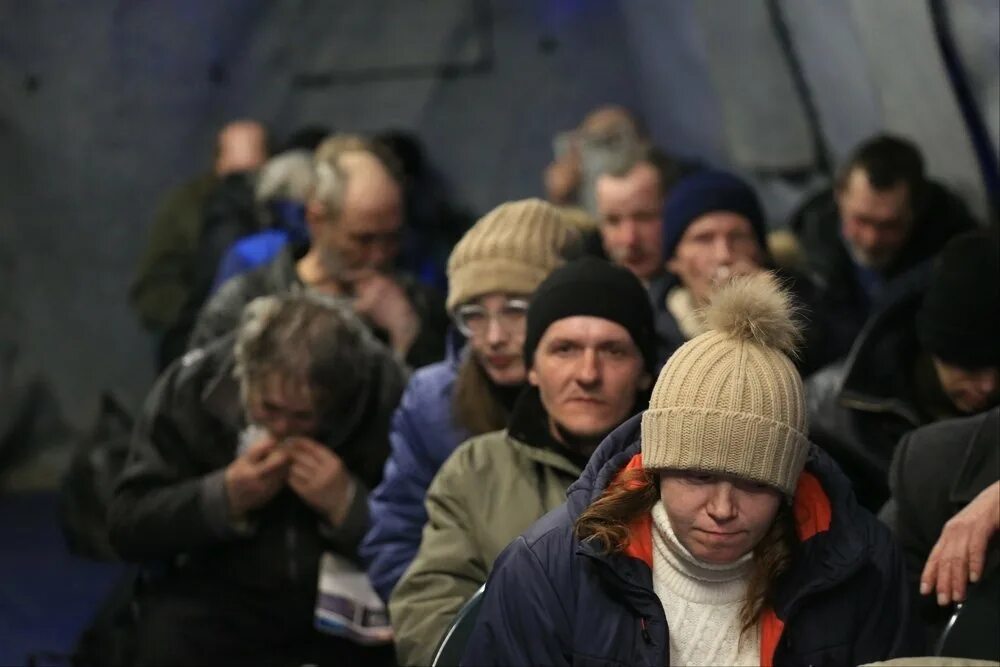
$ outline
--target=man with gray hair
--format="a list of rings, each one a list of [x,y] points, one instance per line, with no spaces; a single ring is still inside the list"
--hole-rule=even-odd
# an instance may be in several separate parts
[[[310,240],[308,247],[289,245],[270,264],[226,282],[202,309],[188,347],[196,348],[234,329],[243,306],[257,296],[286,292],[294,286],[304,286],[333,296],[349,298],[355,311],[393,350],[415,368],[442,358],[447,320],[441,295],[421,285],[412,277],[393,270],[400,248],[400,229],[403,223],[402,194],[389,156],[375,144],[355,135],[334,135],[316,149],[312,190],[305,211]]]
[[[246,308],[238,332],[185,355],[161,376],[147,400],[134,434],[128,461],[114,491],[109,517],[111,545],[127,561],[163,563],[163,571],[139,592],[139,665],[316,663],[371,664],[391,659],[391,648],[366,648],[345,639],[321,634],[313,628],[320,558],[326,551],[351,561],[368,524],[366,491],[378,482],[388,450],[388,424],[403,387],[403,372],[391,353],[380,344],[345,304],[312,292],[256,299]]]

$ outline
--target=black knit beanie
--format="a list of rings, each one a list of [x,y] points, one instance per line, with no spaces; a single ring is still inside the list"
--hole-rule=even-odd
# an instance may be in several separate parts
[[[935,262],[932,277],[917,319],[917,332],[924,349],[946,363],[968,369],[976,369],[1000,366],[1000,234],[995,230],[978,230],[962,234],[949,241]]]
[[[535,350],[548,327],[557,320],[575,316],[593,316],[613,321],[626,329],[643,356],[645,368],[649,373],[654,373],[656,349],[652,308],[646,291],[640,282],[629,270],[600,259],[585,257],[568,263],[552,272],[533,293],[528,311],[524,352],[526,367],[531,367]]]

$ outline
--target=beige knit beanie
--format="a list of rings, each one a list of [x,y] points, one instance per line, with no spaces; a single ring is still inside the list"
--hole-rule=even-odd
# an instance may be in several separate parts
[[[734,280],[715,294],[703,314],[710,330],[684,344],[669,359],[656,382],[648,408],[642,419],[641,442],[644,469],[695,470],[728,475],[767,484],[792,496],[809,450],[803,387],[800,375],[789,358],[801,336],[789,298],[770,273],[763,272]]]
[[[579,231],[562,216],[557,208],[539,199],[528,199],[502,204],[477,221],[456,245],[450,255],[447,267],[449,286],[447,309],[451,311],[460,304],[492,292],[531,294],[552,270],[564,262],[563,256],[569,246],[579,238]]]

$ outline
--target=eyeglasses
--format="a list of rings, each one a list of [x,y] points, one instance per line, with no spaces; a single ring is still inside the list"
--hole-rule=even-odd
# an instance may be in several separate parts
[[[520,299],[509,299],[497,312],[492,313],[482,306],[477,304],[467,304],[459,307],[454,313],[454,320],[459,330],[467,337],[482,336],[488,331],[491,320],[495,319],[500,328],[507,333],[515,333],[518,328],[524,325],[529,304],[527,300]]]

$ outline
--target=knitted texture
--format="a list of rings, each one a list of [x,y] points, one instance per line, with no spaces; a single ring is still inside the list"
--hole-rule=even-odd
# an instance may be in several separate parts
[[[663,257],[668,259],[673,257],[686,229],[701,216],[715,212],[729,212],[738,214],[747,219],[762,251],[767,248],[766,224],[760,203],[752,187],[736,175],[724,171],[703,170],[686,177],[677,183],[671,190],[663,215]]]
[[[529,295],[551,271],[563,263],[565,253],[579,238],[579,232],[554,206],[536,198],[504,203],[491,211],[473,225],[456,245],[449,258],[447,269],[449,284],[447,307],[449,311],[466,302],[487,294],[497,292]]]
[[[662,503],[656,503],[652,509],[653,577],[654,590],[663,607],[669,627],[670,653],[669,665],[760,665],[760,627],[749,630],[741,639],[742,624],[738,615],[745,600],[753,565],[751,552],[731,565],[714,565],[700,562],[683,546],[674,533]]]
[[[977,369],[1000,365],[1000,246],[1000,234],[995,228],[964,233],[951,239],[940,253],[934,267],[931,283],[927,290],[917,318],[917,332],[924,349],[945,362],[968,369]]]
[[[735,280],[717,292],[704,314],[710,330],[684,344],[668,360],[655,384],[648,410],[643,414],[641,442],[644,468],[653,469],[695,470],[732,476],[767,484],[792,496],[808,452],[806,412],[801,377],[787,354],[793,353],[798,334],[788,295],[780,289],[775,278],[766,272]]]

